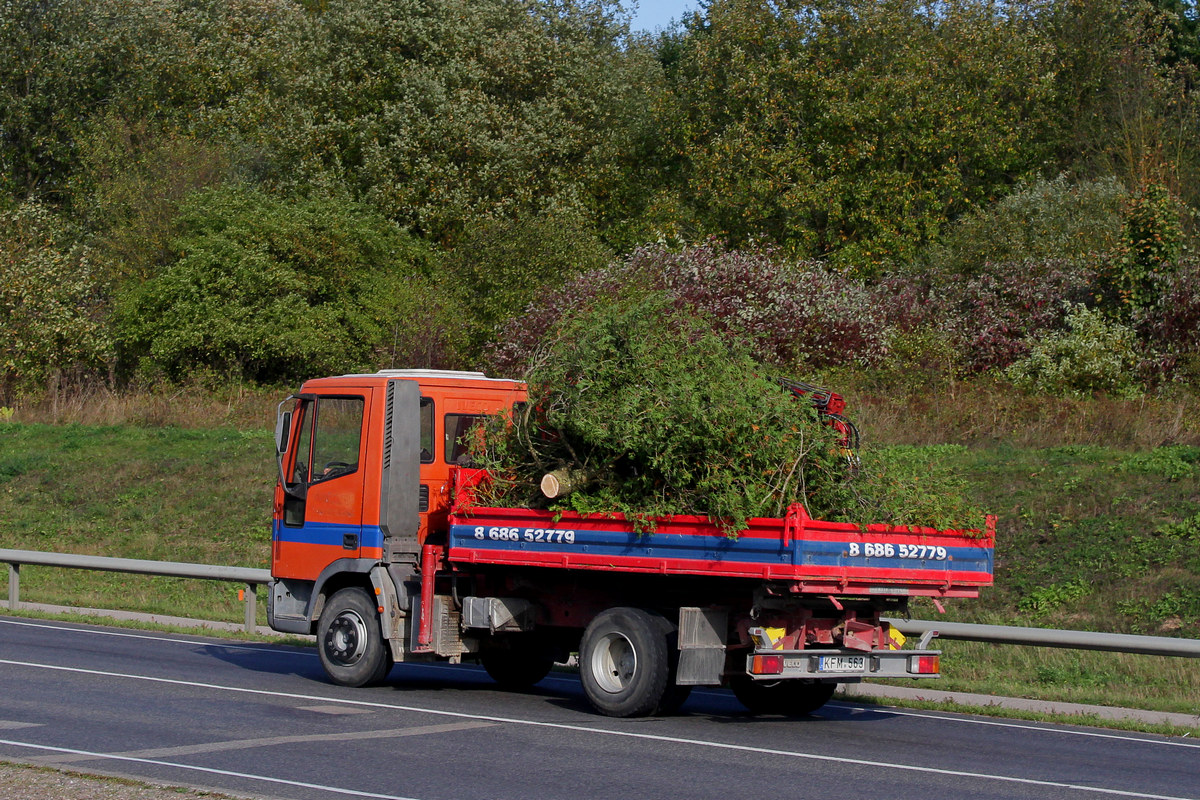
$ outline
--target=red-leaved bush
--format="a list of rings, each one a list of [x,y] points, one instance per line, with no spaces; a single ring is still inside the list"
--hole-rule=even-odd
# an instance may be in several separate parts
[[[889,287],[872,289],[817,262],[789,262],[773,249],[728,250],[711,241],[674,252],[658,244],[637,249],[624,261],[584,275],[560,288],[543,291],[523,313],[503,327],[499,341],[488,356],[492,367],[505,374],[521,372],[558,321],[576,310],[619,297],[621,291],[639,287],[647,291],[665,291],[679,307],[690,309],[708,318],[716,330],[749,343],[759,361],[787,367],[802,365],[811,369],[848,364],[874,365],[885,357],[888,332],[892,324],[885,310],[904,297]]]
[[[1052,330],[1064,328],[1066,303],[1084,303],[1093,296],[1097,273],[1094,268],[1071,261],[1048,260],[1039,262],[1030,261],[989,264],[986,272],[975,277],[948,285],[933,294],[935,300],[929,307],[929,314],[943,316],[941,326],[956,340],[961,350],[964,368],[972,372],[1006,367],[1027,355],[1033,342]]]
[[[1161,377],[1174,377],[1190,360],[1192,370],[1199,366],[1194,363],[1200,355],[1200,261],[1189,259],[1183,261],[1174,273],[1159,278],[1155,293],[1159,300],[1152,306],[1141,309],[1135,314],[1134,325],[1154,355],[1152,367]]]

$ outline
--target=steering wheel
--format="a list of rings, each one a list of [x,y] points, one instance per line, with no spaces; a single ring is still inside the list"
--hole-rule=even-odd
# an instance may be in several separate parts
[[[322,469],[321,473],[322,477],[329,477],[337,473],[350,470],[351,466],[348,462],[340,461],[328,461]]]

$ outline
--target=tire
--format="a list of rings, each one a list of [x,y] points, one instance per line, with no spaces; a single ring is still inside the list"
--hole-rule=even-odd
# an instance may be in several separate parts
[[[515,690],[528,689],[542,680],[550,671],[554,662],[550,649],[540,641],[530,640],[525,642],[517,641],[513,649],[492,648],[481,653],[480,660],[485,670],[502,688]]]
[[[747,677],[739,676],[730,680],[730,687],[737,699],[751,712],[757,714],[779,714],[787,716],[805,716],[817,711],[831,698],[837,686],[836,682],[799,679],[772,681],[756,681]]]
[[[690,685],[680,685],[669,682],[663,697],[655,713],[664,715],[673,714],[679,711],[690,695],[694,687]]]
[[[330,598],[320,616],[317,633],[319,656],[327,675],[334,683],[345,686],[360,687],[379,683],[386,677],[393,664],[389,646],[383,639],[381,626],[376,607],[367,592],[360,588],[347,588],[338,591]]]
[[[671,678],[669,638],[674,629],[664,618],[639,609],[629,608],[615,608],[601,612],[587,627],[582,637],[579,662],[582,687],[589,702],[601,714],[616,717],[645,716],[657,712],[666,697]]]

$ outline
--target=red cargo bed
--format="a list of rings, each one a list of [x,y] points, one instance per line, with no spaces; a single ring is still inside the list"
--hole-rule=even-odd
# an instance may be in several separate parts
[[[756,518],[736,537],[727,537],[705,517],[679,516],[657,519],[652,533],[638,533],[633,522],[620,515],[561,513],[514,508],[462,507],[450,516],[449,562],[674,575],[700,575],[790,582],[796,592],[850,595],[919,595],[939,597],[974,597],[992,583],[995,518],[989,516],[984,530],[942,530],[874,524],[864,526],[810,519],[803,506],[795,504],[784,518]]]

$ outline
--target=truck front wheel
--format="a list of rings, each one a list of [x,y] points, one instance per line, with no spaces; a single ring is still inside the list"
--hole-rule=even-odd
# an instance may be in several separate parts
[[[756,681],[747,677],[739,676],[730,680],[730,687],[737,699],[750,711],[757,714],[779,714],[787,716],[802,716],[810,714],[825,705],[832,696],[837,686],[836,682],[799,679],[772,681]]]
[[[586,696],[595,709],[605,715],[617,717],[645,716],[659,710],[667,692],[670,675],[669,638],[673,628],[664,618],[636,608],[614,608],[601,613],[589,624],[582,637],[579,660],[581,681]]]
[[[375,607],[366,591],[360,588],[347,588],[338,591],[330,598],[320,616],[317,633],[318,646],[321,663],[330,679],[340,685],[356,687],[378,683],[386,677],[393,664],[389,647],[383,639],[380,623]]]

